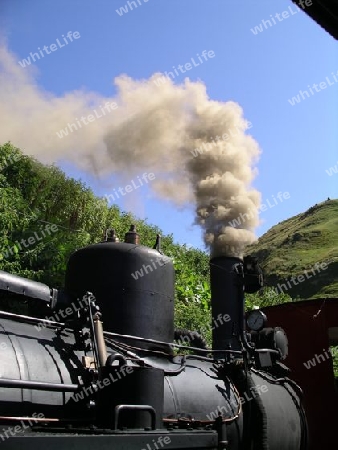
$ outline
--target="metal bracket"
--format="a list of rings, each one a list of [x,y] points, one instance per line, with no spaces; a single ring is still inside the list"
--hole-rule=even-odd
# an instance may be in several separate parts
[[[146,411],[150,413],[151,417],[151,426],[152,430],[156,430],[156,412],[154,408],[152,406],[148,405],[131,405],[121,404],[123,405],[118,405],[115,407],[115,411],[114,430],[118,429],[119,415],[122,410],[142,411]]]

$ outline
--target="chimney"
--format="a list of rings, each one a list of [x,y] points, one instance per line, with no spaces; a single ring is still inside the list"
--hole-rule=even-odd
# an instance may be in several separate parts
[[[243,343],[246,339],[245,334],[244,301],[244,293],[254,293],[263,287],[263,274],[258,262],[257,258],[249,256],[243,258],[235,257],[220,256],[210,259],[210,280],[211,288],[212,324],[213,328],[212,333],[212,342],[213,350],[222,350],[229,349],[241,352]],[[215,356],[224,358],[225,354],[221,352]]]
[[[238,350],[242,349],[240,338],[243,332],[244,324],[244,273],[243,260],[236,257],[230,257],[222,256],[211,258],[210,263],[211,301],[213,322],[212,339],[213,350],[222,350],[227,349]],[[224,357],[221,352],[218,357]]]

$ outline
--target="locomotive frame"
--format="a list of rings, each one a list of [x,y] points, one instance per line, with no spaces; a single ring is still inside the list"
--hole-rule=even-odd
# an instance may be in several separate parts
[[[226,316],[230,319],[213,328],[213,347],[208,349],[199,334],[183,330],[175,335],[189,335],[195,347],[189,346],[190,354],[175,354],[174,349],[187,348],[174,342],[174,271],[172,261],[161,252],[159,236],[153,249],[140,245],[135,227],[131,227],[123,242],[118,242],[113,232],[108,233],[106,241],[79,250],[72,255],[68,263],[64,290],[57,290],[42,284],[0,271],[0,291],[13,294],[18,298],[25,298],[33,312],[48,313],[48,319],[0,312],[0,335],[6,346],[0,352],[3,368],[0,378],[0,437],[3,450],[14,450],[24,445],[29,450],[42,450],[47,444],[50,449],[62,448],[69,450],[100,448],[105,449],[192,449],[305,450],[307,446],[307,427],[300,388],[289,376],[289,369],[281,362],[287,356],[287,337],[280,327],[249,330],[245,326],[244,293],[261,289],[262,275],[255,258],[216,257],[210,261],[212,304],[212,317]],[[136,281],[130,274],[143,265],[151,267],[159,257],[163,263]],[[50,320],[58,312],[64,321]]]

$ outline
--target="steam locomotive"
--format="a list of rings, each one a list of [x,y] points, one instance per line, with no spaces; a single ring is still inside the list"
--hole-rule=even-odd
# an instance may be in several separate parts
[[[244,314],[244,292],[256,292],[262,285],[262,275],[255,258],[215,257],[210,260],[213,326],[211,350],[197,332],[174,329],[174,270],[172,260],[161,252],[159,235],[153,248],[140,245],[138,234],[133,225],[122,243],[110,230],[104,241],[73,252],[68,262],[64,289],[56,290],[43,284],[0,271],[0,298],[24,299],[29,309],[27,316],[0,310],[0,444],[2,449],[51,450],[120,450],[204,449],[247,450],[305,450],[307,446],[307,428],[300,387],[289,378],[289,370],[282,362],[288,351],[287,337],[281,328],[266,328],[266,316],[258,309]]]

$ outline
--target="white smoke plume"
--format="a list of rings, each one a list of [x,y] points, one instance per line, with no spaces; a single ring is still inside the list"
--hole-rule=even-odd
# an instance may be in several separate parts
[[[115,78],[117,93],[114,98],[105,98],[96,93],[80,90],[66,93],[60,97],[44,91],[36,83],[34,74],[30,68],[22,68],[15,57],[4,46],[0,48],[0,144],[9,141],[46,164],[66,159],[76,163],[80,168],[102,176],[113,175],[128,180],[144,172],[154,172],[157,178],[148,186],[160,197],[180,205],[193,201],[196,206],[196,220],[204,231],[204,240],[213,255],[241,256],[245,246],[255,241],[254,229],[258,224],[259,193],[250,186],[256,174],[254,167],[260,153],[259,147],[252,137],[244,134],[248,126],[238,103],[212,101],[208,97],[203,83],[186,80],[180,85],[174,85],[169,79],[163,84],[155,82],[162,74],[155,74],[148,80],[134,80],[124,75]],[[106,102],[117,102],[118,108],[60,138],[56,133],[79,120],[92,114],[93,110],[102,111]],[[237,226],[230,225],[236,219]]]

